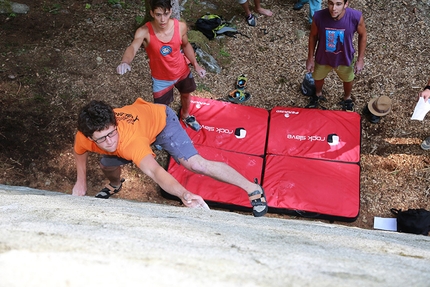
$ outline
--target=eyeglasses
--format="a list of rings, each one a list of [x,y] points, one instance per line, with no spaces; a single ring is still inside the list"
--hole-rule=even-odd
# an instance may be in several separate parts
[[[97,139],[93,139],[94,142],[98,144],[105,142],[108,136],[110,138],[116,135],[117,133],[117,126],[116,128],[105,136],[101,137]]]

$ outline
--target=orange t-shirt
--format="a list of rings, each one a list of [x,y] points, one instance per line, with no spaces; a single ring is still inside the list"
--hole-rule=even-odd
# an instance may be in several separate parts
[[[156,140],[156,136],[163,130],[166,125],[166,105],[149,103],[139,98],[131,105],[125,106],[121,108],[114,109],[115,115],[117,120],[118,140],[117,150],[113,153],[107,152],[101,149],[91,140],[84,136],[81,132],[77,132],[75,139],[74,149],[77,154],[82,154],[88,151],[102,154],[113,155],[132,161],[138,166],[142,159],[149,154],[155,156],[150,145]]]

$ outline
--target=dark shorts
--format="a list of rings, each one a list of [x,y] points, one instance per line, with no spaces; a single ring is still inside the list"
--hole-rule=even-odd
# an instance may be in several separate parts
[[[157,95],[154,95],[154,103],[158,103],[168,105],[174,100],[174,94],[173,87],[177,88],[180,94],[185,94],[193,92],[196,88],[196,84],[193,77],[192,73],[191,72],[184,78],[179,80],[175,84],[168,88],[167,88],[161,92],[162,94],[161,96],[157,97],[160,92],[157,92]]]
[[[164,149],[174,158],[177,163],[179,163],[179,159],[187,160],[198,153],[188,135],[180,124],[179,120],[175,113],[170,107],[166,107],[166,126],[156,138],[156,140],[153,144],[159,149]],[[126,164],[133,162],[116,156],[104,155],[101,160],[101,164],[104,166],[118,166]]]
[[[103,155],[100,161],[102,165],[108,167],[115,166],[119,166],[124,165],[130,163],[132,163],[132,161],[128,160],[112,155]]]

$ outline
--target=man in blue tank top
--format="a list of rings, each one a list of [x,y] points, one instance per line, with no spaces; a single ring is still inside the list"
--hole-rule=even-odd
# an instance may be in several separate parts
[[[341,101],[342,109],[348,111],[353,111],[354,104],[351,95],[352,88],[355,75],[362,71],[364,64],[364,57],[367,39],[367,34],[362,12],[349,8],[347,0],[328,0],[328,8],[315,12],[309,37],[308,52],[308,57],[306,63],[307,72],[311,72],[315,82],[316,94],[314,98],[321,100],[325,99],[322,95],[322,89],[324,84],[324,80],[330,71],[334,70],[343,82],[344,94],[343,100]],[[354,33],[358,33],[358,54],[356,59],[354,59],[355,50],[353,44]]]

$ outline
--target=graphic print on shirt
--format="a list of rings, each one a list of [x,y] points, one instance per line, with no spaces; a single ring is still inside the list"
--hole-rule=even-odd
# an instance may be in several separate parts
[[[138,116],[134,117],[132,114],[128,114],[123,112],[115,112],[115,114],[117,121],[123,121],[123,120],[130,124],[134,124],[134,122],[139,121]]]
[[[161,55],[166,56],[170,54],[171,52],[172,54],[172,48],[170,46],[164,45],[163,45],[160,50]]]
[[[326,52],[330,52],[336,54],[342,53],[343,51],[344,43],[345,29],[340,29],[326,28]]]

